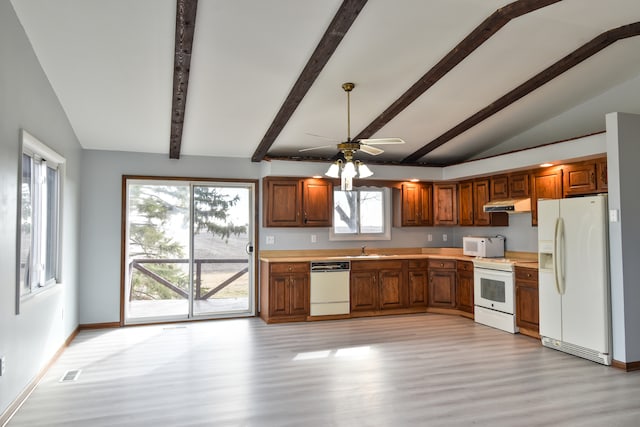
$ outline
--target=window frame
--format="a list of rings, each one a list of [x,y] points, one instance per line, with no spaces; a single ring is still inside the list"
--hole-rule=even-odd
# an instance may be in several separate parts
[[[20,303],[62,282],[62,227],[65,172],[66,159],[22,128],[20,135],[20,151],[18,171],[18,176],[16,248],[16,314],[20,314]],[[38,278],[25,285],[22,280],[23,194],[23,164],[25,156],[29,157],[32,166],[31,171],[31,230],[28,271],[40,270]],[[48,187],[51,176],[50,171],[57,171],[54,190]],[[53,223],[53,230],[43,224]],[[40,182],[33,182],[38,176]],[[38,256],[33,258],[34,252]]]
[[[392,202],[391,197],[391,189],[387,187],[358,186],[360,187],[354,187],[352,191],[378,191],[382,193],[383,201],[383,225],[384,231],[381,233],[335,233],[335,227],[337,222],[335,219],[336,212],[335,203],[336,198],[334,194],[334,205],[332,209],[333,220],[333,224],[330,228],[329,237],[329,241],[376,241],[391,240],[391,231],[392,227],[391,220],[391,206]],[[341,191],[338,187],[334,187],[334,192]]]

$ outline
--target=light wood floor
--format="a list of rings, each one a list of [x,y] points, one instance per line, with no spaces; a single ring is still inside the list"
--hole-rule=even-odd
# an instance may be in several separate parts
[[[267,325],[255,318],[81,332],[8,425],[13,426],[466,426],[640,426],[640,372],[628,373],[541,347],[537,340],[499,331],[456,316],[425,314],[279,325]],[[76,383],[58,383],[64,372],[71,369],[83,369]]]

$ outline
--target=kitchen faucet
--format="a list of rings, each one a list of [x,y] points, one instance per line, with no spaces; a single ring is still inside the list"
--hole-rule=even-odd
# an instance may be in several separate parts
[[[364,255],[362,256],[366,255],[365,251],[366,245],[363,245],[361,248],[361,255]]]

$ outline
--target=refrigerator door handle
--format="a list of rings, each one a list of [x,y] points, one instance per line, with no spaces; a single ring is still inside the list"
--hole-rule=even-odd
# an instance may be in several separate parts
[[[554,232],[553,249],[553,263],[554,281],[556,289],[559,295],[562,295],[560,284],[560,272],[559,259],[561,250],[560,245],[560,240],[559,235],[562,219],[558,217],[555,222]]]
[[[564,221],[560,216],[556,221],[554,241],[554,250],[555,254],[554,261],[554,268],[556,287],[557,290],[560,295],[564,294],[566,289],[565,272],[565,242]]]

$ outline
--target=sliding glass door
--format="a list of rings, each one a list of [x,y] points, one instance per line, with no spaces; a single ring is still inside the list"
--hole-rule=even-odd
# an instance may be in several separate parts
[[[126,230],[123,247],[125,251],[123,307],[125,324],[147,323],[191,319],[254,315],[255,295],[253,240],[255,229],[255,182],[232,182],[138,179],[126,177]]]

